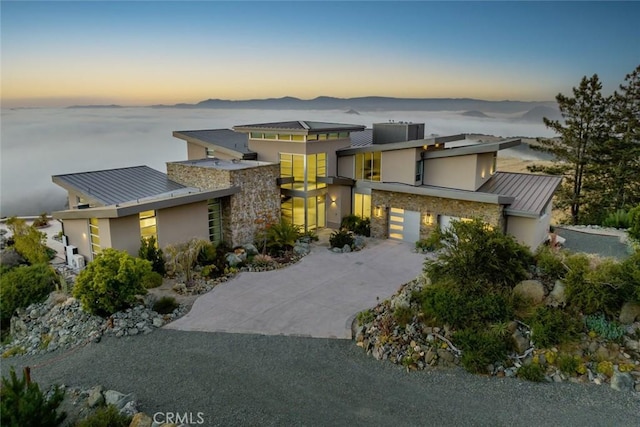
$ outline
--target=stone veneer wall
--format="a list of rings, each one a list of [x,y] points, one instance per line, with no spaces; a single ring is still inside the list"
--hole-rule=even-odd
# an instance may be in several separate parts
[[[264,227],[263,220],[271,222],[279,220],[281,215],[280,204],[280,190],[276,181],[280,173],[280,168],[278,164],[272,164],[256,166],[240,169],[218,169],[182,163],[167,163],[167,173],[169,178],[184,185],[206,189],[219,189],[234,186],[240,187],[241,191],[231,196],[222,198],[223,234],[224,241],[234,246],[246,243],[252,243],[257,231]]]
[[[377,190],[372,190],[372,203],[371,236],[378,238],[388,238],[388,216],[384,211],[380,218],[375,215],[377,206],[396,207],[411,211],[417,211],[421,213],[420,230],[420,239],[426,239],[437,226],[437,215],[445,215],[466,218],[479,218],[491,225],[502,229],[504,224],[503,209],[501,205],[443,198]],[[433,217],[433,223],[428,225],[421,220],[428,210]]]

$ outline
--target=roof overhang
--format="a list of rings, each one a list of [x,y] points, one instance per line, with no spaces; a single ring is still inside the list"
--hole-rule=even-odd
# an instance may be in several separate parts
[[[62,211],[53,212],[52,216],[57,219],[77,219],[100,218],[119,218],[137,214],[147,210],[160,210],[174,207],[232,195],[241,191],[241,187],[236,186],[221,189],[209,190],[195,192],[173,196],[169,196],[144,200],[137,202],[130,202],[119,204],[83,209],[70,209]]]
[[[354,179],[345,177],[338,177],[330,176],[328,177],[318,177],[316,178],[318,182],[334,185],[352,186],[354,185],[356,181]]]
[[[426,151],[422,153],[422,159],[431,159],[449,157],[496,152],[505,149],[515,147],[521,144],[521,139],[512,139],[494,143],[484,143],[435,151]]]
[[[399,183],[388,183],[364,181],[357,181],[357,187],[370,188],[374,190],[405,193],[426,196],[436,197],[474,202],[502,205],[510,205],[516,198],[507,196],[469,191],[452,189],[442,187],[428,186],[415,186]]]
[[[205,148],[209,148],[213,147],[215,150],[235,158],[247,160],[255,160],[257,157],[257,153],[245,153],[222,146],[217,144],[202,140],[198,138],[188,135],[183,134],[179,131],[173,131],[172,135],[177,138],[185,141]]]
[[[465,134],[458,134],[454,135],[440,137],[436,137],[407,141],[390,143],[378,144],[371,143],[371,144],[358,147],[349,147],[335,151],[338,157],[351,155],[364,152],[385,151],[390,151],[417,148],[421,148],[433,146],[437,144],[442,144],[448,142],[462,140],[466,138]]]

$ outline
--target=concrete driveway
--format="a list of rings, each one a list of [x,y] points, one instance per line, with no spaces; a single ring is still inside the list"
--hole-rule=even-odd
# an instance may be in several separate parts
[[[424,255],[412,252],[413,245],[395,241],[370,239],[368,246],[359,252],[336,254],[322,246],[314,245],[310,254],[294,265],[283,269],[266,272],[242,272],[231,280],[216,287],[210,292],[199,297],[188,314],[165,327],[172,330],[245,333],[351,339],[351,322],[358,312],[371,307],[395,293],[401,285],[413,279],[421,272]]]

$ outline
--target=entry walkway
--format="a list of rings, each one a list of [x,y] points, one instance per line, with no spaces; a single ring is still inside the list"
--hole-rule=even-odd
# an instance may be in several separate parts
[[[212,291],[198,298],[188,314],[165,327],[172,330],[245,333],[351,339],[351,322],[358,312],[371,307],[395,293],[401,285],[413,279],[421,272],[424,255],[412,252],[413,245],[396,241],[371,239],[368,246],[359,252],[336,254],[321,246],[314,245],[311,253],[294,265],[283,269],[266,272],[242,272],[231,280],[215,287]]]

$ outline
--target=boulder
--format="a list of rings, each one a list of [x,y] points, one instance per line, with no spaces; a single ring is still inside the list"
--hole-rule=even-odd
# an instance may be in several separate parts
[[[249,243],[242,245],[243,249],[245,250],[247,254],[252,256],[255,255],[259,254],[259,253],[257,249],[253,244]]]
[[[564,283],[559,280],[556,280],[553,290],[550,293],[547,299],[547,305],[555,307],[562,307],[566,305],[566,300],[565,287]]]
[[[619,391],[634,391],[634,381],[632,377],[629,373],[623,373],[615,371],[611,379],[610,386],[613,389]]]
[[[640,320],[640,304],[632,302],[625,302],[622,307],[619,318],[620,323],[625,324],[629,324],[633,323],[636,319]]]
[[[545,297],[544,289],[544,285],[540,281],[534,280],[524,280],[516,285],[513,290],[513,292],[531,300],[534,303],[539,303],[543,301]]]
[[[103,389],[102,386],[96,386],[89,391],[89,395],[87,401],[87,405],[92,408],[102,405],[105,401],[104,397],[102,393]]]
[[[242,260],[237,254],[233,253],[228,253],[226,256],[226,261],[229,266],[234,267],[242,263],[243,262]]]
[[[511,335],[511,338],[513,342],[515,348],[518,353],[519,354],[523,354],[528,348],[529,350],[530,344],[529,339],[528,339],[522,335],[522,334],[519,330],[515,330],[517,331]]]
[[[18,266],[18,265],[27,264],[26,260],[25,260],[15,249],[11,248],[3,251],[0,255],[0,265],[2,265],[11,268]]]
[[[308,246],[302,245],[296,245],[295,247],[294,245],[293,252],[296,254],[300,256],[305,256],[309,253],[309,249]]]
[[[129,427],[152,427],[153,423],[153,419],[149,416],[146,414],[142,412],[137,412],[133,417],[130,424],[129,423]]]
[[[26,336],[28,332],[28,328],[24,321],[21,318],[13,316],[10,321],[10,334],[13,339],[21,338]]]
[[[135,408],[135,395],[131,393],[132,394],[124,394],[114,390],[108,390],[103,393],[105,400],[106,405],[112,404],[121,412],[124,410],[130,411]],[[136,412],[138,411],[133,411],[131,415]]]
[[[348,253],[352,251],[350,245],[346,244],[342,247],[342,252],[344,253]]]

